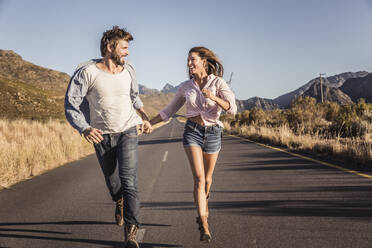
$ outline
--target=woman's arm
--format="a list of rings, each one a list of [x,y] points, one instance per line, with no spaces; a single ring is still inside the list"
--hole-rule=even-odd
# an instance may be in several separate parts
[[[150,121],[151,125],[153,125],[162,121],[166,121],[171,117],[183,106],[185,102],[183,84],[181,84],[179,88],[177,90],[176,94],[171,103],[167,105],[164,109],[161,110],[157,116]]]
[[[234,94],[223,78],[219,78],[218,94],[217,92],[218,98],[219,98],[229,103],[229,108],[226,109],[221,106],[226,112],[226,113],[230,114],[235,115],[237,111],[237,108],[235,96]]]
[[[216,102],[224,111],[228,111],[230,108],[230,103],[227,101],[217,96],[212,94],[212,92],[207,89],[203,89],[202,92],[205,97],[210,99],[211,100]]]
[[[158,115],[150,120],[150,123],[152,126],[158,123],[163,121],[163,120],[160,115],[159,113]]]

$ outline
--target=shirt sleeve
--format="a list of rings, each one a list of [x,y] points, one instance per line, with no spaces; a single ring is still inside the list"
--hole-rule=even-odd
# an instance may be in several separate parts
[[[75,72],[70,81],[66,92],[64,104],[66,118],[73,128],[77,129],[81,134],[85,129],[90,127],[86,118],[88,114],[87,110],[83,111],[88,107],[85,97],[88,90],[88,83],[86,79],[85,72],[84,68],[80,68],[79,70]]]
[[[235,96],[234,94],[227,84],[223,78],[219,78],[220,86],[218,90],[218,96],[225,100],[229,102],[230,107],[226,112],[226,113],[235,115],[237,111],[237,108]]]
[[[144,105],[142,101],[139,96],[139,86],[136,77],[135,70],[133,66],[133,65],[128,62],[127,63],[127,68],[131,76],[131,88],[130,95],[133,106],[135,109],[139,109],[143,107]]]
[[[174,98],[170,104],[159,112],[160,115],[163,121],[166,121],[176,113],[184,104],[185,103],[184,90],[183,83],[177,90],[176,94]]]

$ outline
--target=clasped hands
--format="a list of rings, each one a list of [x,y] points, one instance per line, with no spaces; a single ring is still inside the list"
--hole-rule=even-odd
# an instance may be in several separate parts
[[[143,122],[140,127],[140,131],[143,133],[144,133],[148,134],[152,132],[153,130],[152,126],[148,120],[143,120]]]

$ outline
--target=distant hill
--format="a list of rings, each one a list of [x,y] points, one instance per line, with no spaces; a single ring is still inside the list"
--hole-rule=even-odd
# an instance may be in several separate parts
[[[274,102],[280,106],[282,108],[287,108],[293,100],[297,97],[301,95],[305,92],[313,85],[317,83],[321,83],[319,77],[318,77],[311,80],[307,83],[299,88],[295,90],[280,96],[274,99]],[[323,83],[325,86],[337,88],[341,87],[345,81],[351,78],[357,78],[366,76],[369,73],[365,71],[361,71],[357,72],[348,72],[324,78],[323,79]]]
[[[159,94],[160,92],[156,89],[151,89],[146,87],[146,86],[139,84],[139,93],[142,94],[146,95],[153,94]]]
[[[3,78],[7,78],[10,80],[15,80],[23,82],[27,84],[36,86],[41,89],[55,92],[58,94],[64,94],[70,78],[68,74],[61,72],[56,71],[39,66],[33,64],[24,60],[23,60],[21,56],[12,51],[6,50],[0,50],[0,74]]]
[[[348,104],[353,102],[350,97],[339,89],[338,88],[325,85],[323,85],[323,98],[324,102],[328,101],[329,102],[335,102],[342,105]],[[321,97],[320,82],[316,82],[311,85],[309,89],[302,94],[302,96],[309,96],[315,98],[317,102],[321,102]]]
[[[16,118],[22,118],[42,120],[50,118],[64,118],[63,101],[63,97],[70,78],[68,74],[48,69],[23,60],[21,56],[12,51],[0,50],[0,117],[13,119]]]
[[[279,108],[279,104],[278,106],[273,100],[269,99],[262,98],[258,97],[252,97],[254,98],[250,98],[247,100],[236,100],[237,107],[239,112],[250,109],[254,108],[258,108],[266,110],[270,110],[274,109]]]
[[[346,94],[355,102],[357,102],[359,98],[364,98],[367,103],[372,103],[372,73],[370,73],[366,76],[361,78],[352,78],[347,80],[340,88],[340,90],[344,92]]]
[[[175,93],[177,90],[179,86],[179,85],[174,87],[173,85],[167,83],[163,88],[162,87],[161,93]]]
[[[18,118],[22,118],[38,120],[45,120],[50,118],[57,119],[64,119],[63,96],[53,91],[41,89],[35,85],[12,79],[0,76],[0,118],[14,119]]]

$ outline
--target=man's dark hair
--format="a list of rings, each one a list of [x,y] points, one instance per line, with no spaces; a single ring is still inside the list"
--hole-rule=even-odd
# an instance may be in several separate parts
[[[118,26],[114,26],[111,30],[108,30],[104,32],[102,37],[101,40],[100,51],[101,49],[101,56],[104,57],[107,51],[107,46],[108,44],[112,45],[114,49],[116,48],[118,41],[118,40],[123,39],[128,42],[133,40],[133,36],[128,32],[127,32],[125,28],[119,28]]]

